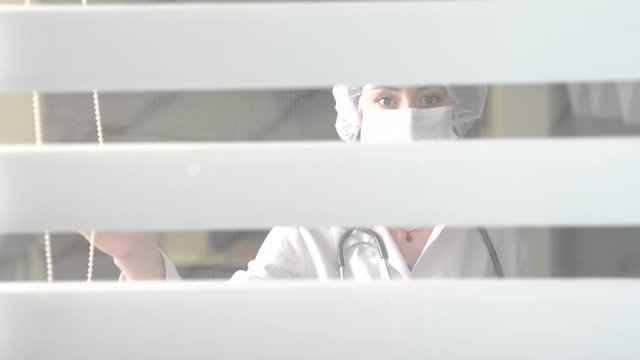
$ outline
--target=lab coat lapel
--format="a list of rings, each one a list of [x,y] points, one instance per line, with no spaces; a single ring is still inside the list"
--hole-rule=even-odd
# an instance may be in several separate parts
[[[436,240],[440,243],[442,241],[441,236],[444,229],[445,225],[437,225],[433,227],[432,232],[423,249],[421,254],[416,263],[413,269],[412,274],[414,276],[420,277],[424,276],[426,269],[432,269],[433,267],[434,256],[439,256],[433,253],[439,251],[437,250],[442,244],[438,245],[438,248],[434,248],[433,245]],[[432,252],[428,255],[427,252]]]
[[[418,259],[414,268],[418,266],[418,265],[425,256],[425,254],[429,247],[431,247],[433,243],[440,235],[443,230],[445,225],[437,225],[435,226],[434,226],[430,236],[422,251],[420,256]]]

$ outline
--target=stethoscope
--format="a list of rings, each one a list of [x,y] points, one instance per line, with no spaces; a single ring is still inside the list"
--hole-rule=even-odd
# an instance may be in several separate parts
[[[353,247],[362,245],[374,247],[370,242],[360,241],[349,245],[347,249],[344,248],[346,242],[356,230],[366,234],[375,241],[380,260],[384,265],[386,270],[387,278],[391,280],[390,266],[389,266],[387,249],[381,236],[374,230],[366,228],[350,228],[342,235],[338,243],[338,252],[337,261],[341,280],[345,280],[344,267],[345,267],[344,254]],[[496,277],[500,278],[504,277],[503,271],[497,253],[490,237],[486,229],[481,227],[477,228],[477,229],[481,236],[490,256]]]

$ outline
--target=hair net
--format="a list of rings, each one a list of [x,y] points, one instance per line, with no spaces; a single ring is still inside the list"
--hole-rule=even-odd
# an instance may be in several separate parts
[[[448,86],[447,89],[452,99],[454,130],[458,136],[462,137],[472,127],[474,122],[481,117],[484,107],[487,94],[487,90],[486,86]],[[337,117],[335,127],[341,139],[348,142],[355,142],[360,129],[361,121],[361,114],[359,110],[359,104],[364,86],[351,86],[342,84],[334,85],[333,94],[336,103],[335,108],[337,112]]]

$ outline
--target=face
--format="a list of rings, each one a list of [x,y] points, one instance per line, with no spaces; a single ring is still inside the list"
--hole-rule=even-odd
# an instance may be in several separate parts
[[[374,110],[397,109],[409,108],[422,109],[441,107],[450,105],[452,100],[447,90],[444,86],[405,87],[397,87],[382,85],[366,85],[363,90],[362,96],[360,100],[360,111]]]
[[[360,141],[366,143],[411,142],[417,140],[433,138],[455,138],[451,105],[452,100],[447,89],[443,86],[401,87],[397,87],[382,85],[366,85],[363,89],[359,104],[361,117],[360,128]]]

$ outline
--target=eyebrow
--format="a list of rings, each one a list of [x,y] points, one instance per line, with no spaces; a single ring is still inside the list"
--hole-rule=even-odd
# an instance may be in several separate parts
[[[369,89],[378,89],[394,91],[400,91],[400,89],[396,87],[392,87],[381,85],[374,85]]]
[[[369,89],[378,89],[394,91],[400,91],[400,88],[387,86],[381,85],[374,85]],[[422,91],[435,89],[439,87],[440,86],[425,86],[421,87],[419,87],[418,86],[417,91]]]

